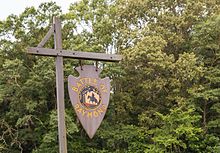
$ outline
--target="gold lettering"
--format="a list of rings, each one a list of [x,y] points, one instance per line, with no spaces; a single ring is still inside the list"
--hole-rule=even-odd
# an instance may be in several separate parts
[[[89,83],[89,78],[84,78],[85,82],[85,83]]]
[[[77,87],[79,88],[83,85],[77,82]]]
[[[101,84],[100,87],[103,92],[107,92],[107,90],[104,84]]]
[[[92,119],[92,112],[87,112],[87,117],[91,117]]]
[[[102,90],[105,89],[105,85],[103,84],[100,85],[100,86]]]
[[[85,113],[85,110],[82,110],[82,114],[84,117]]]
[[[105,111],[101,109],[101,108],[97,110],[99,114],[103,113]]]
[[[76,104],[75,107],[76,111],[79,107],[79,104]]]
[[[77,112],[82,113],[82,108],[78,108],[80,109],[77,109]]]
[[[96,84],[97,84],[97,80],[95,79],[93,79],[93,83]]]
[[[98,117],[98,115],[99,115],[97,111],[94,111],[93,113],[94,117]]]
[[[77,88],[73,86],[72,85],[72,90],[76,92],[78,92],[78,88]]]
[[[102,105],[102,108],[105,110],[108,108],[104,105]]]
[[[81,78],[77,84],[78,88],[81,87],[83,84],[97,84],[97,79],[94,78]],[[78,83],[81,83],[78,85]],[[80,84],[82,84],[80,85]]]
[[[83,80],[85,79],[83,78],[81,78],[80,81],[81,84],[84,84]]]

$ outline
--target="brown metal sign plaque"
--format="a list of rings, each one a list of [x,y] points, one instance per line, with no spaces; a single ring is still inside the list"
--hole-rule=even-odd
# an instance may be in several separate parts
[[[99,75],[101,71],[101,69],[94,67],[96,66],[90,65],[86,65],[78,67],[76,69],[79,73],[79,77],[73,77],[71,74],[68,78],[68,89],[71,102],[80,121],[83,127],[87,133],[90,138],[92,138],[100,125],[103,119],[107,109],[109,103],[110,89],[110,79],[107,77],[103,79],[99,78]]]

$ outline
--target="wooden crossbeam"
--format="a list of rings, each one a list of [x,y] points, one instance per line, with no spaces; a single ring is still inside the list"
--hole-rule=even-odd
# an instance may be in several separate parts
[[[44,56],[54,56],[54,57],[58,56],[62,56],[68,58],[80,59],[85,60],[89,60],[104,61],[113,62],[117,62],[121,61],[122,57],[121,55],[111,54],[100,53],[86,52],[75,51],[59,49],[40,48],[38,47],[31,47],[29,48],[28,49],[28,53],[31,54],[39,55]]]
[[[59,143],[59,153],[67,153],[67,146],[66,133],[65,118],[65,114],[64,93],[64,84],[63,59],[64,57],[69,58],[79,59],[86,60],[105,61],[112,62],[118,62],[122,60],[122,55],[108,54],[103,53],[85,52],[67,50],[63,50],[62,47],[61,23],[59,18],[54,17],[53,20],[53,24],[45,36],[40,43],[39,43],[37,47],[32,47],[28,48],[27,53],[36,55],[45,56],[51,56],[56,58],[56,76],[57,98],[57,103],[58,121]],[[52,35],[54,35],[54,39],[55,49],[43,48],[42,48]]]

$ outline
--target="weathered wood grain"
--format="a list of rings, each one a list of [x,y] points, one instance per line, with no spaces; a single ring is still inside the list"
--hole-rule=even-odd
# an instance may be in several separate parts
[[[31,47],[29,48],[27,53],[32,54],[44,56],[54,56],[54,57],[58,56],[62,56],[68,58],[80,59],[85,60],[90,60],[103,61],[114,62],[118,62],[122,60],[122,56],[121,55],[111,54],[100,53],[88,52],[73,51],[69,50],[57,49],[41,48],[37,47]]]
[[[64,93],[64,82],[63,61],[63,57],[61,56],[57,56],[56,59],[56,81],[57,99],[57,106],[58,120],[58,124],[59,142],[59,152],[62,153],[67,153],[67,144],[66,135],[65,116],[65,112]],[[61,23],[59,19],[55,17],[54,16],[53,20],[55,28],[54,35],[55,49],[59,49],[58,50],[62,49],[62,44],[61,27]]]

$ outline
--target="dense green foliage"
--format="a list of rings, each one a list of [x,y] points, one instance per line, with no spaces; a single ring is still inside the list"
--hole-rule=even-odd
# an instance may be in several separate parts
[[[63,14],[59,6],[52,2],[42,4],[36,9],[32,7],[28,8],[19,16],[11,15],[5,20],[0,22],[0,148],[0,152],[7,153],[15,153],[19,152],[28,153],[58,153],[55,75],[54,58],[30,56],[26,54],[27,47],[37,45],[46,33],[51,25],[52,16],[61,16],[62,22],[63,49],[69,49],[122,54],[124,58],[120,64],[100,63],[103,68],[102,76],[109,76],[112,80],[112,91],[110,103],[106,116],[96,134],[94,138],[90,140],[77,119],[72,107],[66,89],[65,96],[67,132],[68,142],[68,152],[73,153],[99,152],[164,153],[215,153],[220,152],[220,19],[219,11],[220,7],[219,0],[210,0],[205,2],[201,0],[111,0],[83,0],[69,6],[69,12]],[[77,75],[71,67],[78,65],[78,60],[65,60],[65,90],[66,88],[66,79],[69,74]],[[51,38],[45,47],[53,48],[53,39]]]

